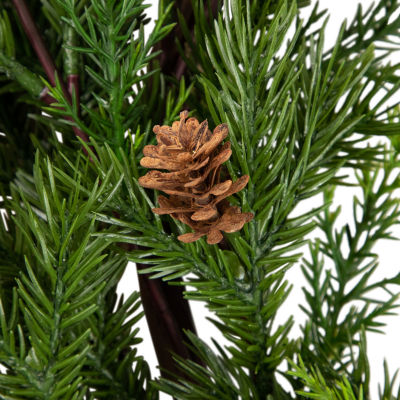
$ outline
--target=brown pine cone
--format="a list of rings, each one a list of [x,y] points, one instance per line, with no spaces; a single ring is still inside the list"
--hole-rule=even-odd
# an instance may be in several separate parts
[[[244,188],[250,178],[246,174],[233,183],[230,179],[220,183],[220,173],[221,165],[231,157],[230,142],[221,144],[228,134],[228,128],[226,124],[218,125],[211,134],[206,120],[200,123],[194,118],[187,119],[188,112],[183,110],[180,114],[180,121],[174,122],[172,127],[156,125],[153,130],[157,137],[157,145],[146,145],[143,150],[144,156],[140,162],[143,167],[167,170],[171,172],[150,171],[139,179],[140,185],[146,188],[158,189],[169,195],[169,198],[159,195],[158,200],[160,207],[152,209],[157,215],[170,214],[174,218],[190,226],[195,232],[180,235],[178,239],[187,243],[195,241],[207,234],[207,243],[212,244],[219,243],[223,238],[221,231],[232,232],[240,230],[246,222],[250,221],[253,217],[253,213],[242,213],[239,207],[231,206],[226,198]]]

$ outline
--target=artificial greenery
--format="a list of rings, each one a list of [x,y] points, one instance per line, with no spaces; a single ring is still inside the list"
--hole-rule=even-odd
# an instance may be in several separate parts
[[[381,0],[366,10],[362,7],[341,26],[334,46],[328,49],[323,42],[328,13],[312,0],[180,0],[159,2],[159,18],[147,38],[144,32],[147,6],[143,0],[42,0],[26,4],[24,0],[3,0],[0,6],[0,195],[2,218],[0,225],[0,399],[158,399],[161,392],[179,399],[373,399],[367,350],[367,332],[384,332],[385,316],[394,314],[398,305],[400,273],[396,271],[381,281],[373,273],[381,267],[373,246],[382,239],[392,239],[391,228],[399,222],[399,107],[394,98],[399,89],[398,65],[391,65],[388,57],[400,46],[399,0]],[[251,178],[245,189],[231,197],[229,201],[255,217],[238,232],[224,234],[223,243],[209,246],[204,238],[192,243],[181,243],[176,237],[191,230],[170,217],[154,215],[158,192],[142,188],[137,181],[147,171],[139,164],[144,146],[155,142],[152,126],[174,122],[182,109],[213,127],[227,122],[232,154],[224,172],[234,181],[246,174]],[[301,269],[305,277],[304,300],[300,306],[306,318],[298,338],[291,334],[294,318],[283,315],[282,306],[290,294],[289,268]],[[228,344],[208,344],[196,332],[186,300],[204,302]],[[148,321],[163,377],[152,378],[135,324],[142,317],[141,304]],[[336,189],[358,188],[360,194],[353,198],[353,221],[341,226],[340,209],[333,202]],[[127,298],[117,295],[117,286],[131,260],[139,271],[140,290]],[[400,388],[385,363],[379,398],[400,399]],[[298,209],[308,198],[313,206],[299,214]],[[384,290],[386,299],[376,292]]]

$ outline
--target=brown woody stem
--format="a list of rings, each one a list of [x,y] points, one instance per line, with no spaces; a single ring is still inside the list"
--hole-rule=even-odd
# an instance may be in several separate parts
[[[194,323],[188,302],[183,297],[184,286],[171,286],[159,279],[150,279],[148,275],[139,274],[140,270],[146,267],[145,265],[137,264],[138,276],[142,302],[158,361],[161,368],[161,375],[167,378],[174,379],[173,375],[178,376],[182,376],[182,371],[179,370],[173,358],[173,353],[183,358],[195,360],[196,362],[200,363],[196,356],[190,352],[184,344],[185,339],[183,330],[189,330],[195,333],[195,328]]]
[[[31,44],[34,49],[51,85],[56,86],[57,78],[58,78],[65,97],[71,104],[71,97],[64,83],[61,78],[61,76],[57,71],[54,61],[49,53],[43,40],[38,30],[31,14],[25,0],[12,0],[23,28]],[[83,131],[76,127],[73,127],[75,135],[80,137],[84,141],[89,141],[88,136]],[[44,91],[42,96],[41,94],[41,99],[47,104],[51,104],[51,97]],[[73,120],[69,117],[66,117],[67,120]]]
[[[158,57],[161,69],[164,74],[173,76],[179,80],[185,75],[187,67],[185,62],[182,58],[175,44],[175,41],[182,43],[184,42],[184,35],[178,23],[173,30],[156,46],[156,50],[163,50],[159,57]],[[191,0],[175,0],[175,9],[180,10],[189,28],[191,29],[192,37],[194,37],[194,27],[195,19],[193,11],[193,5]],[[211,10],[208,9],[208,1],[204,2],[205,14],[208,18],[210,14],[214,17],[217,13],[219,0],[210,0]]]
[[[56,85],[56,77],[57,71],[54,63],[35,24],[31,14],[24,0],[13,0],[13,2],[20,19],[20,21],[29,40],[36,53],[43,68],[51,84],[54,86]]]

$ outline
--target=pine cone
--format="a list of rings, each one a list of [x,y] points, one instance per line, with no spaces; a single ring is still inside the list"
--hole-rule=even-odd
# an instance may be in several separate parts
[[[221,165],[229,159],[231,155],[230,142],[221,144],[228,134],[228,128],[226,124],[218,125],[211,134],[206,120],[200,123],[194,118],[187,119],[188,112],[184,111],[180,113],[180,121],[174,122],[171,127],[156,125],[153,130],[157,137],[157,145],[145,145],[143,152],[144,156],[140,162],[143,167],[167,170],[171,172],[150,171],[139,179],[140,185],[146,188],[158,189],[169,195],[169,199],[161,194],[158,199],[160,207],[152,210],[159,215],[168,214],[191,227],[195,232],[185,234],[178,237],[180,241],[187,243],[195,241],[207,234],[207,243],[212,244],[219,243],[223,238],[221,231],[232,232],[240,230],[244,224],[254,218],[252,213],[242,213],[239,207],[231,206],[226,198],[244,188],[249,180],[249,175],[244,175],[234,182],[227,180],[220,182],[220,175]]]

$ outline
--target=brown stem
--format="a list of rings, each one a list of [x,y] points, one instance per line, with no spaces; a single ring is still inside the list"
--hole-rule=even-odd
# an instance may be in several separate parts
[[[140,274],[139,271],[147,266],[145,265],[137,264],[139,285],[141,293],[142,304],[144,309],[146,318],[159,364],[161,368],[161,376],[174,379],[174,376],[183,376],[182,372],[177,367],[176,363],[173,359],[173,353],[185,359],[191,359],[199,363],[202,363],[184,344],[185,338],[183,330],[189,330],[196,334],[194,323],[188,302],[183,297],[184,286],[171,286],[159,279],[150,279],[148,275]]]
[[[59,78],[60,76],[57,72],[57,70],[52,58],[48,51],[44,42],[38,30],[30,12],[24,0],[12,0],[20,19],[20,21],[29,40],[36,53],[43,68],[51,84],[54,86],[56,85],[56,74]]]
[[[161,70],[164,74],[176,77],[179,80],[186,74],[187,67],[184,61],[180,55],[175,43],[176,40],[182,44],[184,41],[184,35],[178,23],[173,30],[156,45],[156,50],[162,50],[162,53],[158,56]],[[175,0],[175,9],[180,10],[192,34],[192,38],[194,35],[194,27],[195,21],[192,2],[191,0]],[[211,0],[211,16],[216,16],[218,8],[219,0]],[[208,3],[207,1],[204,2],[205,14],[208,18],[210,11],[208,8]]]
[[[57,78],[58,78],[65,97],[70,104],[71,102],[71,97],[64,83],[61,78],[61,76],[58,72],[51,56],[48,51],[46,46],[38,30],[31,14],[26,4],[25,0],[12,0],[13,2],[23,28],[31,44],[34,49],[50,83],[55,87]],[[90,141],[88,137],[83,131],[76,127],[73,127],[74,134],[86,142]],[[51,104],[51,97],[45,92],[41,98],[47,104]],[[71,117],[66,117],[67,120],[73,121]]]

